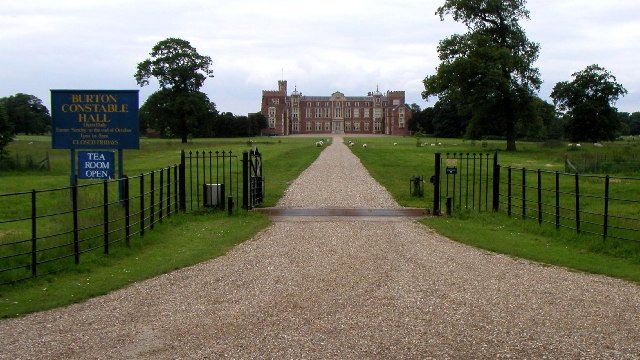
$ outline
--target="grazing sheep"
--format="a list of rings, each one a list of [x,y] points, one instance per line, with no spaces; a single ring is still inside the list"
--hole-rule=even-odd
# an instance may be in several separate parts
[[[396,142],[394,142],[393,145],[396,146],[399,144]]]
[[[362,145],[363,148],[367,148],[367,144],[366,143]]]
[[[576,147],[581,147],[581,144],[577,143],[579,144],[575,144]]]
[[[435,143],[431,143],[430,146],[436,146],[436,144]]]
[[[318,141],[315,143],[316,147],[321,147],[325,144],[324,143],[321,139],[321,141]]]
[[[603,147],[603,144],[599,143],[594,143],[593,146],[596,147]]]
[[[573,143],[570,143],[566,146],[571,147],[575,146],[574,145]]]

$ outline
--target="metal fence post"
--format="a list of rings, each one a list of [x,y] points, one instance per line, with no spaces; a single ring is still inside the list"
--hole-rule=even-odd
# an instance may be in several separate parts
[[[610,180],[610,176],[606,174],[605,181],[604,212],[603,227],[604,225],[603,232],[603,240],[606,240],[608,235],[608,222],[609,214],[608,216],[609,210],[609,200]]]
[[[186,166],[185,151],[182,149],[181,154],[179,169],[179,188],[180,186],[179,195],[179,202],[180,202],[179,206],[182,211],[186,211]]]
[[[538,215],[538,220],[539,224],[541,224],[543,219],[542,218],[542,196],[541,171],[539,168],[537,171],[537,185]]]
[[[160,169],[159,190],[159,205],[158,203],[159,214],[158,219],[159,217],[159,223],[162,223],[163,219],[163,202],[164,196],[163,198],[164,192],[163,194],[164,188],[164,169]]]
[[[32,193],[31,200],[31,228],[32,232],[31,245],[31,268],[32,276],[36,277],[37,273],[37,228],[36,195],[36,191],[37,190],[33,189],[31,195]]]
[[[167,189],[166,194],[166,207],[167,205],[166,212],[166,216],[169,217],[171,213],[171,169],[169,166],[167,169],[167,178],[166,184]]]
[[[151,178],[150,179],[150,209],[149,213],[150,215],[150,219],[149,226],[151,230],[154,228],[155,218],[155,171],[151,171],[150,174]]]
[[[433,180],[434,189],[433,210],[433,215],[437,216],[441,214],[440,205],[440,181],[441,171],[440,167],[441,163],[441,153],[436,151],[435,156],[435,160],[434,164],[435,172]]]
[[[523,220],[526,219],[526,169],[522,167],[522,216]]]
[[[145,190],[144,183],[144,175],[145,174],[141,173],[139,178],[140,184],[140,236],[142,237],[144,236],[145,228],[145,202],[144,198],[145,198],[144,194]]]
[[[103,185],[103,229],[104,251],[105,254],[109,254],[109,209],[108,184],[108,180],[104,180]]]
[[[73,233],[73,240],[74,256],[74,260],[75,264],[79,264],[79,240],[78,217],[78,195],[77,184],[75,184],[71,187],[72,193],[72,199]]]
[[[555,203],[556,229],[560,229],[560,194],[559,177],[559,173],[557,170],[555,173]]]
[[[575,198],[576,220],[576,231],[579,235],[581,231],[580,228],[580,204],[579,183],[579,175],[577,172],[575,175]]]
[[[498,164],[498,155],[495,151],[493,162],[493,211],[498,213],[499,209],[499,198],[500,178],[500,167]]]
[[[174,164],[173,168],[174,176],[173,175],[174,181],[174,185],[173,183],[174,189],[174,212],[177,213],[179,209],[179,205],[178,186],[179,181],[178,174],[178,168],[179,167]]]
[[[130,198],[129,177],[124,174],[124,194],[125,200],[124,198],[125,214],[125,242],[127,247],[131,246],[130,245]]]
[[[243,198],[242,203],[242,208],[249,211],[249,152],[245,150],[243,151],[242,166],[242,194]]]
[[[507,199],[507,213],[510,218],[512,215],[512,170],[511,166],[508,166],[508,174],[507,185],[508,187],[507,192],[508,190]]]

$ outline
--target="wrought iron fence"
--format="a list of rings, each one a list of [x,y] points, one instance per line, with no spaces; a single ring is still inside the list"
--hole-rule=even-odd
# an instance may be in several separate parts
[[[444,157],[439,153],[435,153],[435,174],[431,180],[434,186],[434,199],[433,210],[438,216],[441,212],[441,205],[445,200],[447,215],[461,209],[504,211],[509,216],[535,220],[540,224],[549,224],[559,228],[571,229],[577,233],[601,238],[640,242],[640,215],[638,211],[640,178],[630,177],[589,175],[521,168],[498,165],[498,153],[447,153]]]
[[[0,200],[11,208],[11,213],[2,214],[0,218],[0,283],[14,282],[35,276],[49,274],[79,263],[82,257],[90,253],[110,254],[112,246],[124,243],[128,247],[133,236],[144,236],[146,230],[154,229],[154,225],[178,211],[178,165],[169,167],[130,177],[87,184],[7,194],[0,194]],[[123,198],[119,199],[119,187],[123,192]]]
[[[501,208],[510,216],[536,220],[540,224],[551,224],[558,229],[563,228],[571,229],[577,233],[600,237],[604,239],[616,239],[640,242],[640,218],[637,211],[640,197],[635,189],[640,188],[640,178],[572,174],[561,172],[508,167],[500,167],[500,171],[505,175],[500,185],[501,190],[499,194]]]
[[[0,284],[9,283],[56,272],[80,263],[81,259],[96,254],[109,254],[114,246],[129,246],[133,237],[144,237],[146,231],[154,229],[155,224],[179,211],[190,211],[205,207],[203,186],[214,183],[224,185],[228,190],[219,207],[232,213],[234,204],[240,202],[239,177],[243,178],[243,194],[250,194],[242,199],[243,208],[249,209],[262,203],[263,183],[261,155],[257,149],[245,152],[246,159],[245,164],[252,172],[241,173],[244,167],[238,165],[238,157],[230,151],[200,151],[181,153],[180,164],[133,176],[125,176],[121,179],[48,189],[27,191],[0,195],[3,206],[0,210]]]

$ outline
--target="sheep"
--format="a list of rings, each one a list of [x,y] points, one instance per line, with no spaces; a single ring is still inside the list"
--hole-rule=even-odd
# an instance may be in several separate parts
[[[594,143],[593,146],[596,147],[603,147],[603,144],[599,143]]]
[[[396,146],[399,144],[396,142],[394,142],[393,145]]]
[[[363,148],[367,148],[367,144],[366,143],[362,145]]]
[[[575,146],[574,145],[573,143],[570,143],[566,146],[571,147]]]
[[[576,147],[581,147],[581,144],[577,143],[579,144],[575,144]]]
[[[321,139],[319,142],[318,140],[315,144],[316,147],[321,147],[325,144],[324,143]]]

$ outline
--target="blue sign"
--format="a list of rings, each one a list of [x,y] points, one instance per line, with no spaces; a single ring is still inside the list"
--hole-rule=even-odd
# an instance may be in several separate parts
[[[78,179],[114,179],[115,170],[114,172],[115,165],[115,157],[113,152],[83,151],[78,151]]]
[[[52,148],[57,149],[139,149],[139,126],[138,111],[139,105],[138,90],[51,90],[52,138]]]

